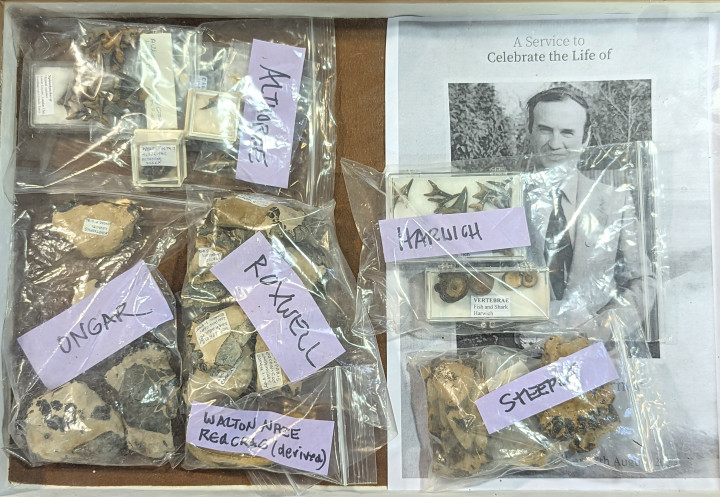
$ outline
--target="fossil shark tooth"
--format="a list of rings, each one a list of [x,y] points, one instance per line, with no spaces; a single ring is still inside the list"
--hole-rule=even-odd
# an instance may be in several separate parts
[[[410,179],[410,181],[399,189],[395,188],[394,187],[393,209],[401,198],[402,198],[407,206],[409,192],[413,183],[414,179]]]
[[[462,213],[467,211],[468,200],[468,196],[467,187],[464,187],[460,194],[452,197],[445,203],[439,205],[435,212],[435,213],[444,214]],[[455,199],[453,203],[448,206],[447,203],[451,201],[453,198]]]

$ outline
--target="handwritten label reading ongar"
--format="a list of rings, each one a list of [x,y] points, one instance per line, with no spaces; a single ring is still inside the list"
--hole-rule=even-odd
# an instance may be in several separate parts
[[[245,411],[219,407],[195,402],[192,405],[187,428],[187,442],[195,446],[224,452],[246,454],[264,458],[285,466],[316,474],[327,476],[329,468],[329,457],[331,452],[334,428],[334,421],[295,418],[268,411]]]
[[[517,207],[468,213],[450,214],[440,214],[408,218],[380,220],[380,228],[385,261],[389,262],[420,258],[481,252],[526,246],[530,245],[529,232],[524,208]]]
[[[476,400],[476,404],[489,433],[493,433],[513,424],[613,381],[618,378],[618,373],[603,344],[599,342],[577,352],[527,374],[499,388]]]
[[[258,232],[213,267],[211,271],[233,296],[245,312],[291,381],[295,382],[315,372],[343,353],[344,348],[305,286],[289,265],[272,247],[262,232]]]
[[[174,318],[173,314],[146,265],[142,262],[115,278],[88,297],[46,322],[21,336],[18,341],[25,354],[47,388],[54,389],[71,380],[149,331]]]
[[[249,64],[249,73],[250,87],[247,92],[243,115],[245,120],[242,132],[236,174],[236,178],[253,183],[285,188],[288,186],[296,114],[305,55],[305,48],[295,47],[262,41],[254,39]]]

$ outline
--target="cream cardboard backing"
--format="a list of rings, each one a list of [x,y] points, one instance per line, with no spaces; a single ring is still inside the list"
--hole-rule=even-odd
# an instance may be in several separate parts
[[[523,15],[557,15],[568,16],[614,12],[635,15],[666,15],[670,13],[680,13],[691,16],[695,13],[720,12],[720,4],[660,4],[628,3],[608,4],[603,2],[571,3],[532,2],[523,4],[511,3],[494,4],[488,3],[306,3],[302,2],[284,3],[204,3],[80,2],[66,3],[0,2],[0,10],[4,27],[2,34],[2,69],[0,113],[0,170],[5,192],[12,191],[13,178],[6,173],[14,167],[15,124],[17,85],[17,55],[14,50],[13,33],[22,17],[41,14],[80,17],[109,17],[170,15],[177,17],[311,16],[347,18],[373,18],[406,15],[439,16],[478,16],[497,19],[506,19]],[[105,497],[126,496],[129,490],[135,494],[165,496],[181,494],[219,496],[253,492],[249,487],[151,487],[104,487],[101,491]],[[8,481],[8,455],[0,452],[0,495],[83,496],[98,495],[98,489],[19,485]],[[336,497],[354,494],[382,495],[388,492],[382,487],[339,488],[326,486],[311,488],[309,495],[331,494]],[[12,206],[5,193],[0,199],[0,233],[11,233]],[[0,303],[6,301],[9,260],[6,256],[0,263]],[[556,492],[539,489],[532,492],[509,492],[502,495],[560,495]],[[9,236],[0,237],[0,254],[9,254]],[[8,443],[3,401],[0,405],[0,413],[3,417],[3,443]],[[5,400],[10,394],[2,380],[0,390]],[[416,495],[416,492],[393,492],[397,496]],[[716,242],[714,261],[720,261]],[[582,496],[601,495],[593,492],[582,492]],[[720,187],[718,180],[714,179],[716,192]],[[561,494],[572,495],[577,493],[569,490]],[[572,481],[567,481],[568,486],[572,489]],[[716,232],[713,240],[718,241]]]

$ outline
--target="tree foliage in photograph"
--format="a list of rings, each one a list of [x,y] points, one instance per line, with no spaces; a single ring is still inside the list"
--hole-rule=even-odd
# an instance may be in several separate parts
[[[516,151],[515,135],[511,119],[505,115],[504,111],[495,98],[495,90],[493,86],[488,84],[449,84],[451,147],[451,160],[461,160],[487,157],[516,155]]]
[[[512,110],[505,109],[498,101],[494,84],[449,84],[451,151],[452,160],[518,155],[528,152],[528,140],[526,102],[518,102]],[[584,96],[590,108],[592,127],[590,145],[601,145],[634,141],[652,140],[651,80],[616,80],[596,82],[554,82],[538,87],[538,92],[556,86],[572,86]]]

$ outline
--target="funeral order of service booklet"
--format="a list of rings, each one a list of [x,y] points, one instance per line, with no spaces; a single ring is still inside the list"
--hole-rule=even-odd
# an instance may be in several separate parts
[[[582,143],[598,147],[612,143],[641,141],[653,143],[654,157],[643,173],[654,180],[650,188],[637,192],[641,196],[652,196],[652,252],[656,256],[652,306],[642,323],[653,346],[653,359],[648,361],[653,384],[666,403],[666,419],[676,444],[680,464],[672,469],[650,474],[627,473],[629,462],[608,448],[598,455],[603,465],[518,474],[480,484],[478,488],[493,490],[550,489],[636,490],[716,490],[720,487],[718,453],[717,350],[714,315],[713,230],[711,219],[713,193],[712,168],[716,150],[713,131],[718,16],[652,16],[534,17],[493,20],[472,19],[392,18],[388,25],[386,70],[386,171],[401,173],[418,170],[418,164],[433,164],[485,157],[524,155],[530,151],[528,100],[546,90],[563,87],[584,96],[593,126],[582,135]],[[457,323],[434,326],[435,334],[399,333],[405,319],[388,297],[388,379],[400,433],[389,445],[388,466],[389,489],[422,489],[431,457],[418,434],[408,376],[408,353],[419,350],[452,350],[464,345]],[[401,278],[388,274],[388,295]]]

